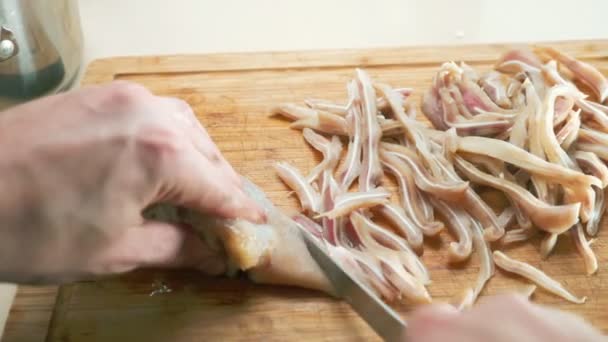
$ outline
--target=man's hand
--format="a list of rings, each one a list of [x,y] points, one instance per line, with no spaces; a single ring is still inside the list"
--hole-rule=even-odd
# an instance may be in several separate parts
[[[180,100],[155,96],[139,85],[122,82],[117,82],[48,97],[10,109],[0,114],[0,280],[31,283],[66,281],[85,277],[123,272],[142,266],[193,266],[213,273],[222,272],[222,265],[187,228],[159,222],[143,221],[142,210],[154,203],[168,203],[232,218],[238,217],[254,221],[264,221],[264,213],[242,192],[240,178],[224,158],[188,105]]]
[[[479,304],[468,311],[461,313],[451,306],[447,305],[430,306],[415,312],[409,321],[408,334],[408,341],[425,342],[480,342],[484,341],[501,342],[546,342],[606,341],[606,338],[581,318],[568,313],[533,304],[523,297],[512,295],[504,295],[481,300]]]

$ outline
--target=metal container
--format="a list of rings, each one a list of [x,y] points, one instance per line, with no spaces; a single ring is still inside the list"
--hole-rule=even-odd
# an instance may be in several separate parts
[[[66,90],[73,86],[79,74],[82,63],[83,38],[78,5],[78,0],[0,0],[0,110],[24,102],[46,95]]]

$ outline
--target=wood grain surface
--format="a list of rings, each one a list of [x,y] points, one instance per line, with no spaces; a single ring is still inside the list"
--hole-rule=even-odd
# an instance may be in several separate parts
[[[238,171],[259,185],[276,205],[283,208],[297,208],[297,201],[287,196],[288,191],[270,168],[274,161],[286,160],[303,170],[308,170],[321,159],[304,142],[299,132],[290,130],[287,122],[268,115],[270,107],[285,101],[300,102],[307,97],[346,100],[345,83],[354,76],[354,67],[363,67],[376,79],[396,87],[413,87],[417,98],[429,85],[433,74],[443,61],[465,61],[481,71],[490,69],[496,58],[511,46],[503,45],[480,45],[459,47],[397,48],[331,51],[114,58],[95,61],[88,67],[84,84],[102,83],[117,79],[139,82],[157,94],[182,98],[190,104],[221,150]],[[94,282],[82,282],[61,287],[55,302],[55,288],[21,287],[6,328],[4,341],[38,341],[45,338],[50,341],[241,341],[252,340],[275,341],[368,341],[377,339],[373,333],[347,305],[317,292],[294,288],[256,285],[242,279],[209,279],[195,272],[146,270]],[[608,333],[608,232],[602,228],[600,235],[593,247],[598,256],[600,268],[596,275],[586,277],[582,261],[568,237],[560,238],[557,248],[547,260],[540,260],[537,241],[507,248],[509,255],[529,262],[557,279],[575,294],[589,298],[585,305],[570,304],[538,289],[533,300],[581,315]],[[448,265],[446,247],[451,238],[444,233],[440,238],[426,242],[423,260],[430,270],[433,282],[429,289],[436,301],[449,301],[474,281],[479,268],[475,255],[464,265]],[[548,44],[596,65],[606,74],[608,70],[608,41],[579,41]],[[525,288],[526,282],[498,271],[484,292],[484,296]],[[159,284],[165,284],[172,292],[150,295]],[[410,307],[398,307],[406,316]]]

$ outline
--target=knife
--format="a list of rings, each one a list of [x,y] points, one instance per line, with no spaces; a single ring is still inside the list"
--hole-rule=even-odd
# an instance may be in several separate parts
[[[323,271],[335,289],[337,296],[348,302],[353,309],[380,337],[386,341],[405,341],[406,323],[391,307],[386,304],[364,285],[339,266],[314,237],[310,233],[302,232],[308,251]]]

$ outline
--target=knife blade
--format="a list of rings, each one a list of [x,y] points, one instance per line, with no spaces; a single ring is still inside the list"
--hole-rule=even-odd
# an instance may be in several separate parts
[[[364,285],[338,265],[315,238],[306,232],[301,232],[309,252],[313,258],[318,264],[334,287],[337,295],[348,303],[353,309],[380,337],[386,341],[405,341],[406,323],[391,307],[386,304]]]

